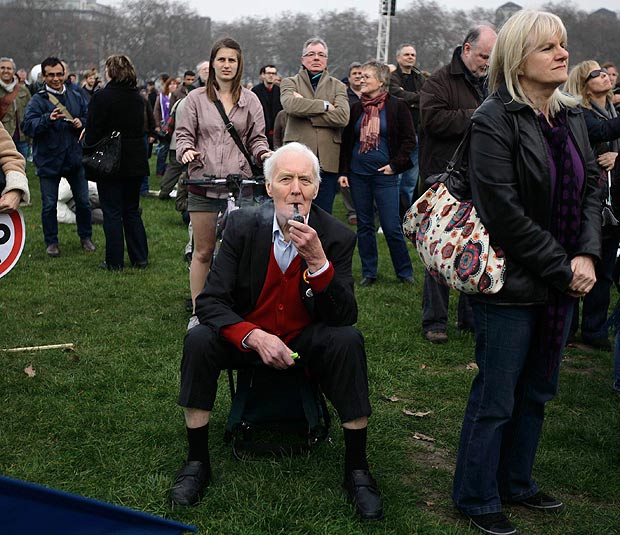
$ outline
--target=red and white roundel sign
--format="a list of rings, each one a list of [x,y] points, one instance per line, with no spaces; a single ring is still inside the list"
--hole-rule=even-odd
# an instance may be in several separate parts
[[[25,243],[25,224],[23,216],[19,210],[15,210],[9,214],[4,213],[0,213],[0,278],[7,274],[14,266],[20,257]]]

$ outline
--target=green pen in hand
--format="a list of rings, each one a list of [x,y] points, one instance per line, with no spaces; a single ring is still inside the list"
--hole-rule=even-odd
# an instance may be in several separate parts
[[[294,360],[295,360],[299,358],[299,354],[296,352],[295,352],[290,355],[290,357]]]

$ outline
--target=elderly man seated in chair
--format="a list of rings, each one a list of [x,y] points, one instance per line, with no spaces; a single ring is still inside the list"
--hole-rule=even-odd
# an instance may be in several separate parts
[[[313,204],[319,188],[319,163],[315,155],[301,143],[290,143],[276,151],[265,163],[266,189],[273,201],[258,207],[231,212],[221,248],[202,292],[195,303],[200,324],[190,329],[186,335],[181,370],[180,404],[184,409],[189,449],[187,460],[177,475],[171,493],[172,504],[193,505],[199,502],[211,478],[208,442],[210,416],[216,395],[218,377],[222,369],[243,367],[261,361],[268,366],[283,370],[295,365],[307,366],[336,410],[342,424],[345,445],[344,486],[359,515],[365,519],[382,519],[383,508],[377,485],[370,473],[366,457],[367,421],[371,411],[368,395],[367,368],[363,337],[352,325],[357,321],[357,306],[354,294],[351,267],[356,235],[342,223]],[[298,363],[291,357],[299,353]]]

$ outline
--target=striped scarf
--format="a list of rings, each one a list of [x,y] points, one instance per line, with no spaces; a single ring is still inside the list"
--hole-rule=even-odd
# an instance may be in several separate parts
[[[361,103],[364,111],[360,131],[360,143],[359,154],[378,149],[380,137],[380,111],[384,108],[388,93],[384,91],[374,98],[370,98],[362,94]]]

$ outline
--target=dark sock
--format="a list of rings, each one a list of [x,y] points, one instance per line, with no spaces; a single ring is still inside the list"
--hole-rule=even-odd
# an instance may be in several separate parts
[[[186,428],[189,447],[188,457],[187,461],[200,461],[204,463],[208,466],[210,466],[210,460],[208,444],[209,432],[209,423],[196,429]]]
[[[359,429],[351,429],[343,428],[345,445],[345,474],[349,473],[353,470],[368,470],[368,464],[366,456],[367,428]]]

